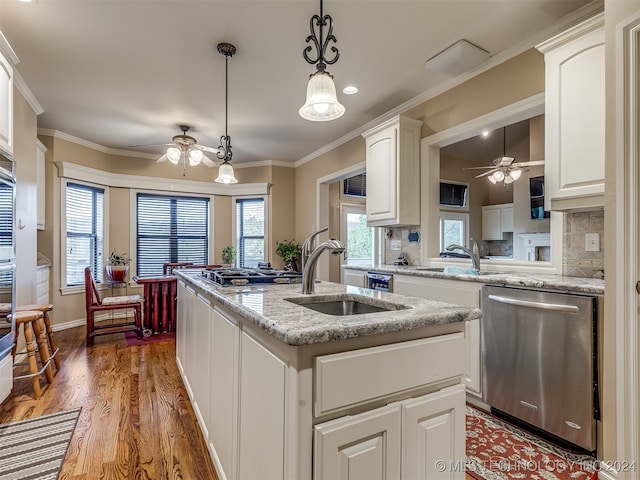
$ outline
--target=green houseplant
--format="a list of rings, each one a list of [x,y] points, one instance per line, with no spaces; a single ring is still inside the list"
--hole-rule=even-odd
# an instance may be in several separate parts
[[[130,258],[126,257],[126,253],[122,254],[117,253],[115,249],[110,254],[106,266],[106,270],[108,281],[113,282],[124,282],[128,273],[129,268]]]
[[[281,242],[276,240],[277,247],[275,251],[279,256],[283,257],[285,263],[284,268],[285,270],[294,271],[298,271],[296,260],[301,253],[302,249],[300,244],[294,240],[290,241],[286,240]]]
[[[237,253],[236,249],[232,246],[227,246],[222,249],[222,259],[224,264],[228,264],[230,266],[232,265],[236,257]]]

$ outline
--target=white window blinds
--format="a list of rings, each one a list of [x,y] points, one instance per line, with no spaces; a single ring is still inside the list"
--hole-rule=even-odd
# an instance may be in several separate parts
[[[249,199],[236,199],[236,241],[238,253],[238,257],[237,261],[239,267],[257,267],[258,262],[264,261],[265,255],[264,237],[265,227],[265,206],[264,199],[260,198],[253,198]]]
[[[205,198],[181,197],[145,194],[139,193],[137,197],[137,230],[136,234],[137,242],[137,276],[144,276],[162,275],[164,263],[173,262],[191,262],[195,264],[208,264],[209,227],[209,199]]]
[[[104,221],[104,189],[83,185],[67,183],[66,191],[66,286],[84,285],[84,270],[87,266],[91,267],[95,282],[103,282],[103,243]]]

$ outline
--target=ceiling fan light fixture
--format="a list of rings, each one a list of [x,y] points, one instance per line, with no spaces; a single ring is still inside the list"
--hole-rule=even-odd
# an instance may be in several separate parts
[[[234,184],[239,182],[235,177],[233,168],[231,164],[227,162],[220,164],[218,177],[214,181],[218,183],[229,184]]]
[[[203,155],[202,151],[198,149],[191,149],[189,152],[189,165],[191,166],[195,166],[199,165],[202,159]]]
[[[511,176],[509,172],[507,172],[507,173],[504,177],[504,182],[507,186],[508,185],[514,182],[514,178]]]
[[[505,180],[505,173],[499,170],[497,171],[496,171],[489,177],[494,181],[491,183],[501,182]]]
[[[173,164],[177,165],[180,159],[181,155],[181,151],[178,147],[170,146],[167,150],[166,154],[169,161]]]
[[[338,118],[343,115],[345,111],[345,107],[338,102],[335,86],[332,77],[328,72],[319,70],[310,76],[307,88],[306,103],[299,109],[299,114],[304,118],[311,121],[328,121]]]
[[[513,178],[513,181],[516,181],[521,177],[522,171],[521,169],[514,169],[509,172],[510,177]]]
[[[494,179],[493,175],[488,175],[487,177],[489,181],[493,184],[496,184],[497,182],[495,178]]]

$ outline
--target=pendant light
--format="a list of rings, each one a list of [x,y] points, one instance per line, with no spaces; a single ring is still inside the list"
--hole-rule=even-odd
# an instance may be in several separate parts
[[[235,177],[232,165],[231,166],[232,153],[230,137],[228,134],[228,59],[236,53],[236,47],[228,43],[219,43],[217,47],[218,52],[225,56],[225,135],[220,137],[220,142],[219,151],[216,157],[224,162],[219,166],[219,172],[218,176],[215,180],[216,183],[231,184],[239,183]]]
[[[311,121],[328,121],[338,118],[344,114],[346,108],[338,101],[332,75],[326,71],[326,66],[336,63],[339,57],[339,51],[335,46],[331,46],[334,57],[327,60],[324,55],[330,42],[336,43],[336,39],[333,33],[333,21],[331,16],[323,14],[323,0],[320,0],[320,14],[311,16],[309,25],[311,34],[306,39],[306,43],[312,43],[316,50],[315,58],[310,58],[309,53],[314,49],[309,44],[303,51],[303,57],[309,63],[316,66],[316,72],[311,75],[308,83],[305,103],[298,112],[304,118]],[[323,36],[327,27],[326,37]],[[319,31],[316,36],[316,27]]]

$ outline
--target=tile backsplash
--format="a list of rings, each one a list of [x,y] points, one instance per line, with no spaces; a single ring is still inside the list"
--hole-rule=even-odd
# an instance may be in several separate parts
[[[578,277],[600,277],[604,268],[604,210],[569,213],[564,214],[563,229],[563,251],[562,270],[564,275]],[[421,242],[409,242],[409,233],[421,230],[417,226],[405,227],[387,228],[385,240],[385,263],[392,264],[401,253],[405,253],[410,265],[421,265]],[[600,242],[600,250],[595,252],[591,251],[585,251],[585,236],[588,232],[598,234]],[[391,240],[400,240],[401,250],[391,250]],[[548,260],[548,250],[540,253],[541,260]],[[491,247],[496,248],[502,242],[495,242]],[[482,245],[487,249],[488,244]],[[510,242],[503,242],[504,246]],[[493,256],[498,253],[492,251]]]

